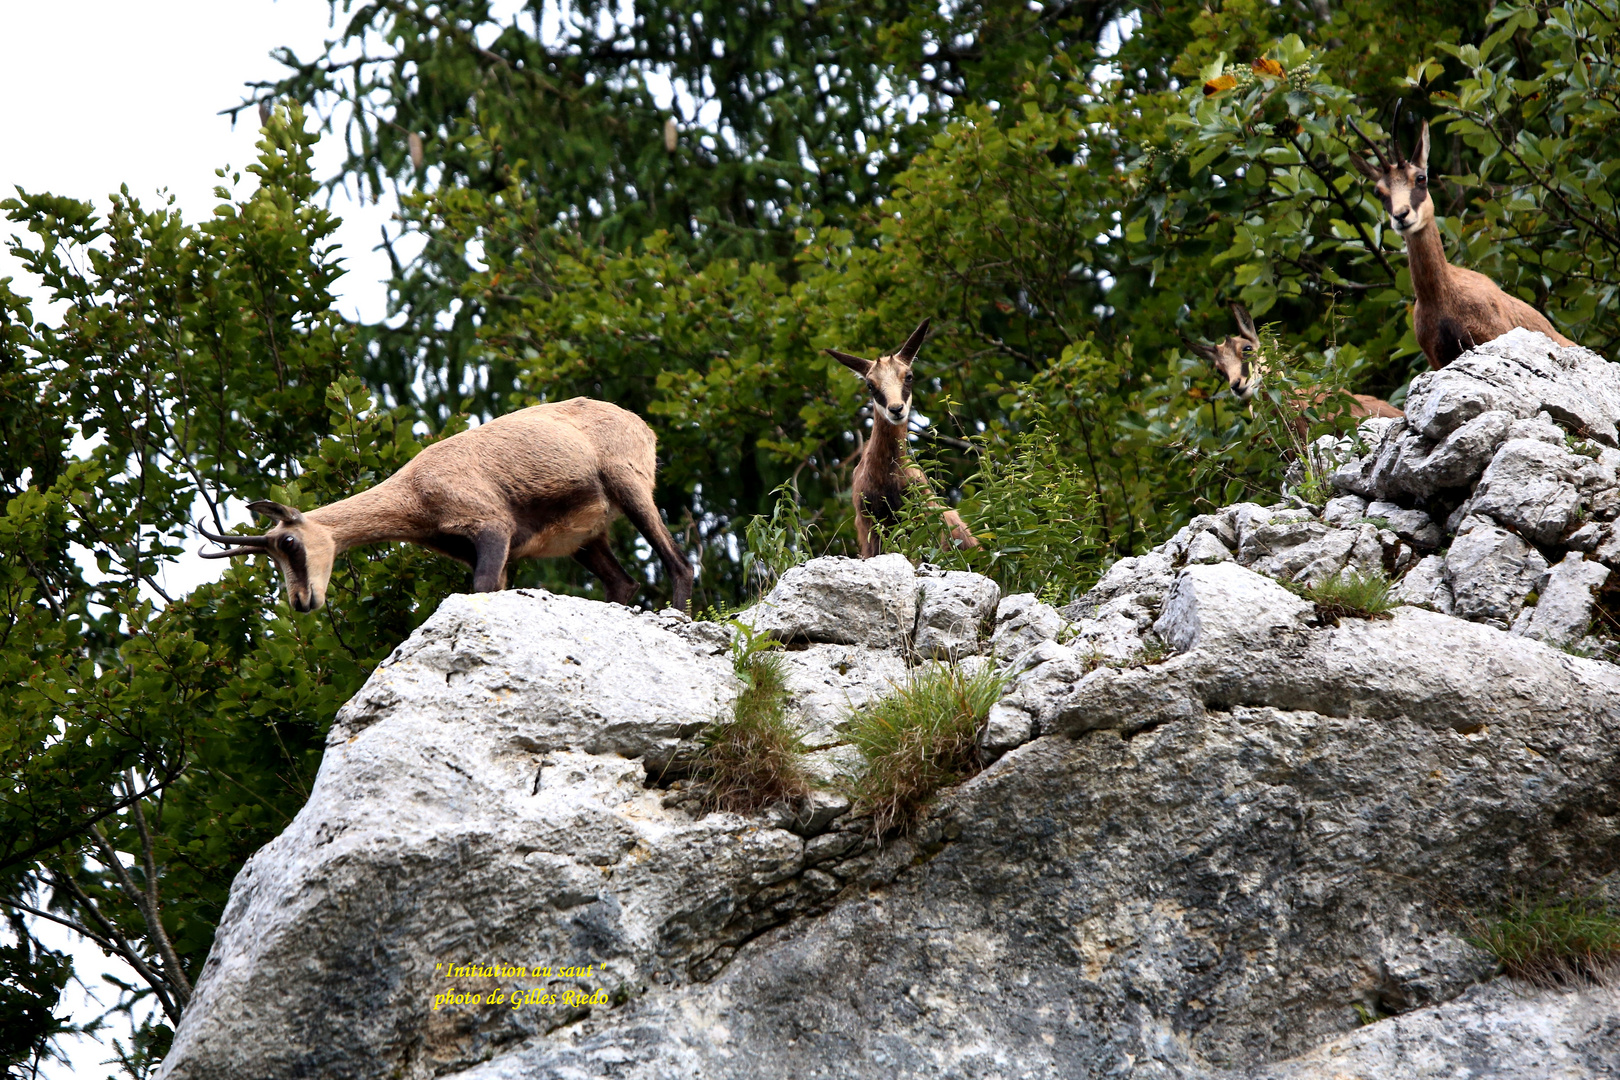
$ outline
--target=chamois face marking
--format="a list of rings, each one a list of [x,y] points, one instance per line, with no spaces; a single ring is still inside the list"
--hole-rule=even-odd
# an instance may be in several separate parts
[[[925,319],[897,351],[870,361],[832,348],[826,351],[863,379],[870,393],[875,421],[898,427],[906,427],[912,406],[913,362],[930,325],[930,320]]]
[[[1213,345],[1205,345],[1182,338],[1189,348],[1210,363],[1227,382],[1232,391],[1243,401],[1250,401],[1259,385],[1261,372],[1258,353],[1260,343],[1251,318],[1242,305],[1234,303],[1231,308],[1237,321],[1239,333],[1221,340]]]
[[[1357,154],[1351,154],[1351,163],[1374,183],[1374,189],[1388,214],[1391,227],[1404,237],[1433,223],[1434,207],[1428,193],[1427,161],[1430,143],[1428,123],[1422,125],[1412,161],[1401,157],[1396,140],[1391,138],[1390,149],[1393,161],[1386,159],[1376,145],[1362,135],[1379,160],[1377,167]]]
[[[290,604],[297,612],[310,612],[322,607],[335,560],[335,545],[329,529],[307,519],[295,508],[268,501],[257,501],[249,504],[249,509],[276,519],[277,523],[270,531],[257,536],[222,536],[199,529],[205,537],[218,543],[239,545],[222,552],[202,552],[203,558],[217,558],[264,553],[270,555],[282,574]]]

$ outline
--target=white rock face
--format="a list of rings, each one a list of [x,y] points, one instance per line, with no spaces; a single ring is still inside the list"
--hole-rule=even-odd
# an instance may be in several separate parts
[[[1518,536],[1498,526],[1488,518],[1473,517],[1465,520],[1445,560],[1445,574],[1454,598],[1454,612],[1460,617],[1485,621],[1505,627],[1516,618],[1528,593],[1534,590],[1547,570],[1546,559]]]
[[[1470,505],[1470,513],[1488,515],[1535,544],[1557,543],[1571,529],[1580,511],[1580,496],[1575,483],[1587,460],[1565,451],[1562,447],[1533,439],[1512,439],[1502,444],[1479,482]]]
[[[1240,648],[1262,644],[1279,632],[1303,630],[1305,619],[1314,614],[1314,607],[1268,578],[1235,565],[1191,566],[1181,573],[1166,600],[1163,613],[1152,629],[1177,653],[1185,653],[1197,648]]]
[[[1527,636],[1558,646],[1574,645],[1584,638],[1592,621],[1596,593],[1607,581],[1611,570],[1599,562],[1585,560],[1579,552],[1571,552],[1553,568],[1546,586],[1541,592],[1525,632]]]
[[[894,649],[910,645],[917,622],[919,586],[914,571],[904,555],[892,553],[865,560],[833,557],[816,559],[787,571],[762,602],[741,616],[757,631],[785,641],[801,640]]]
[[[982,640],[992,630],[1001,592],[993,580],[977,574],[955,571],[930,570],[918,574],[917,580],[921,593],[914,649],[921,658],[946,661],[979,654]]]
[[[1486,411],[1501,410],[1520,418],[1531,418],[1544,411],[1557,420],[1586,429],[1604,445],[1617,446],[1616,422],[1620,420],[1620,372],[1596,353],[1580,347],[1561,347],[1539,333],[1517,329],[1474,349],[1441,370],[1423,373],[1413,380],[1404,407],[1409,426],[1426,437],[1437,440]]]

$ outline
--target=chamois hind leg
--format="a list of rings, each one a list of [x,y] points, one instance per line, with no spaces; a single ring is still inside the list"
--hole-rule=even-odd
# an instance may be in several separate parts
[[[506,586],[506,570],[510,548],[510,533],[494,527],[481,530],[473,539],[475,553],[474,592],[491,592],[504,590]]]
[[[623,568],[613,553],[607,538],[605,534],[589,541],[574,553],[573,558],[597,576],[602,581],[608,602],[628,606],[636,593],[636,584]]]
[[[656,552],[671,582],[673,591],[672,606],[683,612],[688,612],[694,576],[690,565],[666,528],[650,493],[627,485],[612,493],[621,510]]]

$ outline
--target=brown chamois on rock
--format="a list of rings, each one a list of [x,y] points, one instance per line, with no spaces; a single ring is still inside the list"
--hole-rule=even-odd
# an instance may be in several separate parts
[[[200,554],[209,559],[268,553],[280,568],[293,609],[306,612],[322,607],[336,556],[351,548],[374,543],[408,540],[473,566],[475,592],[500,591],[506,587],[508,563],[517,559],[570,556],[602,579],[609,601],[628,605],[638,587],[615,558],[608,541],[608,527],[621,513],[629,518],[658,555],[672,583],[674,607],[685,611],[690,598],[694,573],[663,524],[653,498],[657,438],[641,417],[607,402],[578,398],[521,409],[427,447],[397,472],[366,492],[305,512],[275,502],[255,501],[248,508],[278,521],[265,535],[217,535],[199,528],[204,537],[232,548]]]
[[[853,500],[860,558],[871,558],[881,553],[881,540],[874,524],[892,525],[897,520],[907,489],[920,484],[928,492],[926,476],[908,460],[907,441],[912,400],[913,362],[925,338],[931,320],[924,319],[897,351],[872,361],[831,348],[825,351],[863,378],[872,397],[873,428],[853,477]],[[955,509],[943,508],[941,515],[956,546],[976,549],[978,542]]]
[[[1240,400],[1250,402],[1268,370],[1261,350],[1261,343],[1251,317],[1242,304],[1232,302],[1231,307],[1239,332],[1212,345],[1200,344],[1183,335],[1183,340],[1190,349],[1210,363],[1225,380]],[[1403,412],[1381,399],[1368,395],[1352,394],[1348,412],[1352,418],[1385,417],[1403,417]],[[1301,388],[1293,393],[1297,413],[1293,421],[1297,432],[1304,438],[1306,425],[1304,409],[1321,405],[1329,397],[1326,391]]]
[[[1375,182],[1375,190],[1389,215],[1392,228],[1404,238],[1415,296],[1413,319],[1415,335],[1432,368],[1440,370],[1468,350],[1520,327],[1542,333],[1564,347],[1574,344],[1556,330],[1548,319],[1528,303],[1507,293],[1483,274],[1449,264],[1435,220],[1434,204],[1428,190],[1429,124],[1424,120],[1412,161],[1402,158],[1395,136],[1389,142],[1391,162],[1351,119],[1350,125],[1378,159],[1377,167],[1352,151],[1350,161],[1364,176]],[[1399,108],[1394,125],[1399,128]]]

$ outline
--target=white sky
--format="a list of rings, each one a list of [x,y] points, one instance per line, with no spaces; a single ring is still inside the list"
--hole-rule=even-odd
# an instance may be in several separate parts
[[[257,115],[250,109],[235,127],[217,112],[240,101],[247,81],[277,77],[282,72],[269,50],[286,44],[306,58],[316,54],[329,31],[326,0],[51,0],[0,0],[0,183],[0,197],[13,197],[16,187],[90,200],[105,211],[108,195],[124,184],[146,204],[167,188],[189,222],[212,216],[217,167],[243,168],[255,158]],[[346,222],[337,237],[350,271],[336,286],[344,315],[380,318],[385,310],[387,258],[372,250],[394,209],[387,199],[379,206],[359,205],[340,196],[332,206]],[[51,1077],[104,1077],[115,1073],[109,1047],[82,1039],[68,1047],[73,1065],[48,1068]],[[95,946],[74,942],[66,932],[48,935],[52,945],[74,952],[81,975],[93,985],[106,965]],[[222,573],[220,564],[191,559],[169,581],[184,592],[199,579]],[[14,290],[44,300],[37,281],[25,277],[16,261],[0,250],[0,277],[13,277]],[[79,1021],[91,1019],[102,1009],[72,986],[67,995]],[[321,179],[335,171],[341,156],[335,144],[316,156]],[[96,987],[107,1005],[117,996],[107,987]],[[33,315],[49,320],[50,310],[39,301]],[[13,224],[0,220],[0,231],[12,236]]]

